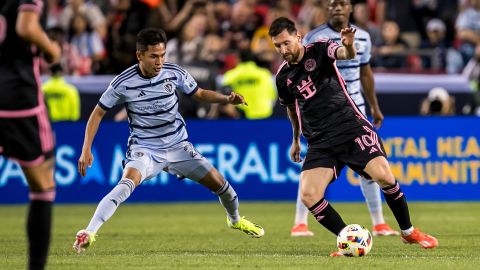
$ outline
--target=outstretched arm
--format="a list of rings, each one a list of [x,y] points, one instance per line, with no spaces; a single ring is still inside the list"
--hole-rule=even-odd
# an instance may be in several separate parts
[[[371,110],[371,114],[373,119],[373,124],[377,129],[381,127],[383,122],[384,117],[380,109],[374,88],[374,82],[373,73],[369,64],[360,67],[360,78],[363,90],[366,98]]]
[[[82,151],[81,155],[78,161],[78,171],[82,176],[86,176],[86,168],[91,166],[94,158],[91,152],[91,147],[101,121],[107,112],[98,105],[96,105],[90,116],[86,126],[85,135]]]
[[[343,28],[340,33],[341,37],[341,41],[343,46],[337,49],[336,54],[336,59],[339,60],[344,60],[353,59],[356,55],[356,51],[353,45],[354,43],[354,38],[356,30],[355,28]]]
[[[292,161],[297,162],[301,162],[302,160],[300,156],[301,147],[300,146],[300,126],[298,121],[298,117],[296,111],[295,105],[293,104],[287,106],[287,113],[292,126],[293,135],[291,148],[290,151],[290,157]]]
[[[193,97],[196,101],[203,102],[212,103],[229,104],[238,105],[242,104],[244,105],[248,105],[245,101],[242,95],[232,92],[228,95],[224,95],[220,93],[213,91],[200,88],[194,93]]]

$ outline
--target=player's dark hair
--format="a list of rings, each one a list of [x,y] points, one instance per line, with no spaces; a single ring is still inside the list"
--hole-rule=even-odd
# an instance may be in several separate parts
[[[276,19],[275,19],[271,25],[269,31],[269,35],[272,37],[276,36],[285,30],[287,30],[288,33],[292,35],[297,33],[297,30],[293,21],[285,17],[280,17]]]
[[[148,50],[148,46],[156,45],[162,43],[166,44],[167,41],[165,32],[161,29],[157,28],[148,28],[141,30],[137,35],[136,50],[137,50],[143,53],[144,52]]]

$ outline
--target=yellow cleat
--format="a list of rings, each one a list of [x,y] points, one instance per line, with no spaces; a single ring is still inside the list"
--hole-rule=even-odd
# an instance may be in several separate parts
[[[229,218],[227,216],[227,225],[231,228],[240,230],[249,235],[253,237],[258,238],[262,237],[264,234],[264,229],[260,226],[244,218],[243,216],[238,223],[232,224]]]

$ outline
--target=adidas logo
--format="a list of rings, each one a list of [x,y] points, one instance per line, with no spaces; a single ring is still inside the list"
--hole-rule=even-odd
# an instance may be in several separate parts
[[[369,152],[369,154],[371,154],[378,151],[375,147],[372,147]]]
[[[109,200],[112,202],[117,206],[118,206],[118,202],[116,200],[112,199]]]
[[[142,89],[137,97],[141,97],[146,95],[146,94]]]

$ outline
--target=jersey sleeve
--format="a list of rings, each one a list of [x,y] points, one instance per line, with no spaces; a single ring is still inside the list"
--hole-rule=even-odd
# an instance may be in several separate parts
[[[44,1],[26,0],[20,0],[19,3],[18,7],[18,11],[32,11],[37,13],[38,14],[42,14],[44,7]]]
[[[108,89],[103,93],[98,103],[99,106],[103,109],[107,111],[113,107],[118,104],[124,103],[125,99],[124,91],[126,90],[125,86],[121,85],[116,88],[115,88],[111,85],[109,85]]]
[[[372,42],[371,41],[370,35],[366,35],[366,40],[367,38],[365,45],[365,49],[363,53],[360,57],[360,65],[366,65],[370,63],[371,53]]]
[[[189,96],[192,96],[198,89],[199,88],[197,83],[194,78],[190,75],[188,71],[181,69],[180,79],[178,84],[178,88],[185,94]]]
[[[329,39],[325,42],[324,43],[326,55],[331,59],[336,60],[336,52],[341,46],[334,41]]]
[[[277,75],[276,82],[276,86],[278,94],[279,102],[280,100],[280,105],[285,106],[291,105],[295,103],[295,98],[288,90],[284,85],[287,82],[282,82]]]

